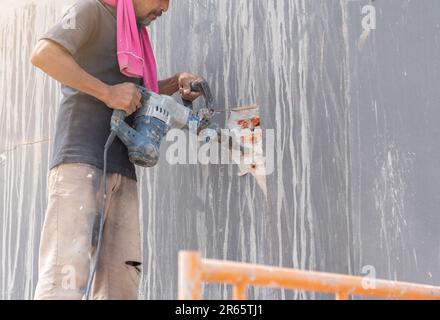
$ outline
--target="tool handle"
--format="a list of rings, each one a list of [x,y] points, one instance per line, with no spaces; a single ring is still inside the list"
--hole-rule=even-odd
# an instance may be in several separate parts
[[[113,117],[114,117],[121,120],[121,121],[125,120],[125,119],[127,115],[125,111],[123,110],[115,109],[113,113]]]
[[[124,121],[127,115],[125,111],[123,110],[119,110],[115,109],[113,112],[112,118],[111,119],[111,123],[112,127],[118,127],[120,123]]]
[[[191,92],[202,92],[202,88],[200,85],[200,83],[191,82],[190,84],[190,88]],[[182,98],[183,105],[188,108],[193,109],[193,102],[189,100]]]
[[[115,109],[113,112],[112,118],[111,120],[113,125],[118,125],[118,123],[124,121],[126,118],[127,117],[127,113],[123,110]],[[142,86],[138,85],[137,86],[139,92],[142,96],[142,100],[147,100],[150,98],[150,94],[147,89]]]
[[[138,90],[141,95],[142,95],[142,99],[148,100],[150,98],[150,94],[148,90],[144,87],[139,85],[137,85]]]
[[[112,116],[112,121],[116,120],[123,121],[124,121],[127,116],[126,112],[123,110],[115,109]],[[142,99],[147,99],[149,98],[149,94],[147,89],[142,86],[138,85],[137,86],[138,90],[141,95],[142,95]]]

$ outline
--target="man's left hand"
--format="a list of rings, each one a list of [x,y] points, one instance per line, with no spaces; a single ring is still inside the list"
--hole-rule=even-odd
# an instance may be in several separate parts
[[[183,99],[191,101],[193,101],[202,95],[198,92],[192,92],[190,88],[190,84],[194,82],[201,82],[205,79],[203,77],[193,74],[185,72],[178,74],[178,82],[179,92]]]

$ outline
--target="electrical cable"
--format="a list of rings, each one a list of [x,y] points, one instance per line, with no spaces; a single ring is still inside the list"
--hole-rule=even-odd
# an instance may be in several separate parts
[[[105,217],[105,211],[107,196],[107,191],[106,193],[107,185],[107,161],[108,151],[110,147],[113,143],[116,137],[116,133],[112,132],[109,137],[105,145],[104,152],[104,158],[103,181],[103,190],[102,205],[100,215],[99,233],[97,245],[97,248],[91,270],[90,271],[85,293],[85,300],[89,300],[91,288],[96,272],[99,260],[102,242],[104,225]]]

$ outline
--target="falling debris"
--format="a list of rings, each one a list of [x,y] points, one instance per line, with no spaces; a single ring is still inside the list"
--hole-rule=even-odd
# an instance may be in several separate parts
[[[243,176],[251,173],[256,179],[267,201],[266,167],[263,149],[263,132],[261,128],[259,105],[254,105],[252,106],[244,107],[231,110],[228,121],[228,129],[231,130],[233,142],[233,148],[238,146],[240,149],[240,160],[236,162],[239,166],[240,171],[238,176]]]

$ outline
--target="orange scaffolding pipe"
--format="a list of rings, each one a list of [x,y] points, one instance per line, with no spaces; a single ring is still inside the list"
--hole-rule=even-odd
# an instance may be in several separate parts
[[[366,288],[365,282],[366,278],[353,276],[291,269],[225,261],[202,259],[200,252],[179,252],[178,300],[198,300],[202,299],[201,290],[202,283],[225,283],[233,286],[233,300],[247,300],[246,290],[249,285],[254,286],[296,290],[301,290],[328,293],[334,293],[337,300],[347,300],[351,295],[395,299],[422,300],[440,300],[440,287],[402,282],[376,279],[368,281],[374,281],[374,288]]]

